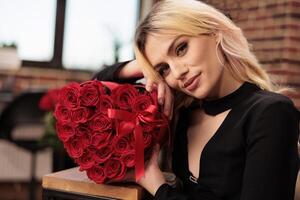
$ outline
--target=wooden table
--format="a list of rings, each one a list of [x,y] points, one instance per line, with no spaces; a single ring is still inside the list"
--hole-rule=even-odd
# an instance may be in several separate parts
[[[86,172],[80,172],[78,167],[69,169],[50,174],[44,176],[42,181],[43,191],[43,200],[81,200],[117,199],[139,200],[145,198],[146,192],[139,186],[135,184],[109,184],[111,185],[103,184],[97,184],[87,178]]]

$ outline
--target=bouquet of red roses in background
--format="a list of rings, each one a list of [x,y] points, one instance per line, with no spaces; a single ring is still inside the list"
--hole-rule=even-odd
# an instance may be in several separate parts
[[[157,143],[162,144],[167,140],[168,134],[168,119],[162,112],[157,102],[157,97],[156,90],[150,93],[145,90],[144,86],[140,85],[120,84],[109,82],[98,81],[94,80],[85,82],[81,84],[77,83],[72,83],[67,85],[60,90],[60,95],[58,103],[55,110],[56,124],[56,129],[59,139],[63,142],[64,146],[68,153],[75,161],[80,166],[80,170],[85,170],[88,177],[97,183],[102,183],[110,180],[119,181],[123,180],[128,170],[134,169],[137,181],[144,173],[144,163],[150,155],[153,146]]]
[[[43,146],[47,146],[51,147],[55,151],[59,151],[63,150],[63,148],[62,143],[58,140],[55,128],[56,121],[53,115],[55,108],[56,105],[58,101],[59,97],[60,88],[56,88],[52,89],[49,89],[41,98],[39,102],[39,108],[44,111],[46,112],[44,118],[44,123],[45,127],[43,137],[39,140],[39,144]]]

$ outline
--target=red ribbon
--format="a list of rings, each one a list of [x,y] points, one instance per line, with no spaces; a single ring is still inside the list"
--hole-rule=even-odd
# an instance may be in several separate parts
[[[144,142],[142,128],[140,124],[140,122],[142,122],[146,124],[152,124],[156,126],[166,126],[165,121],[163,120],[158,120],[154,118],[157,111],[157,107],[152,105],[150,105],[145,111],[137,113],[132,113],[127,111],[114,109],[108,109],[108,117],[113,119],[117,119],[125,121],[128,121],[125,125],[122,130],[123,133],[128,133],[132,131],[134,128],[135,146],[135,155],[136,153],[135,160],[135,178],[137,182],[144,174]],[[163,129],[162,131],[158,134],[162,134]]]

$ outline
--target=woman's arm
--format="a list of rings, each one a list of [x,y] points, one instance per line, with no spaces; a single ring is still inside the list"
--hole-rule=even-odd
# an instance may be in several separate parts
[[[244,176],[242,185],[241,200],[293,200],[294,198],[295,185],[299,166],[299,161],[297,147],[297,142],[299,134],[299,116],[291,101],[287,100],[282,100],[272,103],[270,103],[255,114],[255,118],[251,123],[247,132],[246,141],[246,158]]]
[[[144,188],[150,193],[153,195],[155,200],[206,200],[194,194],[187,195],[168,185],[165,180],[162,172],[159,167],[158,162],[159,148],[157,144],[153,149],[153,153],[146,166],[144,175],[137,183],[141,185]]]
[[[143,78],[143,74],[136,62],[136,60],[130,60],[132,61],[127,61],[114,64],[110,66],[106,66],[100,71],[96,73],[93,77],[93,79],[104,81],[109,81],[121,83],[129,83],[133,84],[134,83],[138,80],[142,78]]]
[[[109,66],[107,66],[103,69],[95,74],[92,79],[95,80],[116,82],[119,83],[124,83],[135,84],[136,81],[144,77],[143,73],[140,66],[138,65],[136,60],[132,60],[130,61],[122,62]],[[151,80],[146,80],[146,88],[150,93],[153,88],[157,88],[157,96],[159,104],[163,105],[164,113],[171,120],[173,113],[173,108],[174,98],[170,88],[163,80],[157,83],[152,82]]]

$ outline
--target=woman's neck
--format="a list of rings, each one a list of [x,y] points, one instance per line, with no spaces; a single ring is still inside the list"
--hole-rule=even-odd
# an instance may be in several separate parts
[[[209,100],[211,100],[221,98],[228,95],[238,89],[243,83],[243,82],[238,81],[235,79],[234,78],[228,70],[227,67],[224,67],[224,70],[220,78],[210,94],[209,94],[207,98],[204,99]]]

